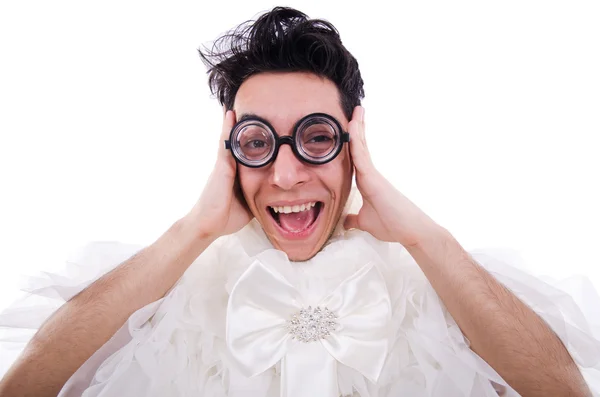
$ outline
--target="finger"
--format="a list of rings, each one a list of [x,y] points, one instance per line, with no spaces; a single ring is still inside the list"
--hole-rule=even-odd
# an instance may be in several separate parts
[[[357,173],[366,173],[370,171],[373,165],[366,141],[365,135],[364,108],[361,106],[357,106],[354,110],[353,115],[348,128],[350,136],[350,148],[351,154]]]
[[[228,110],[224,115],[221,134],[220,138],[219,147],[224,150],[219,150],[219,153],[226,153],[230,151],[225,148],[225,140],[229,139],[231,131],[235,123],[235,114],[233,110]]]
[[[358,215],[353,214],[349,214],[344,221],[343,225],[346,230],[355,229],[360,229],[358,221]]]
[[[237,199],[244,210],[248,211],[249,212],[250,211],[243,193],[239,179],[240,178],[235,178],[233,188],[234,195]]]
[[[234,126],[236,121],[235,112],[231,110],[225,112],[222,128],[222,130],[219,142],[218,159],[224,161],[231,166],[235,166],[235,160],[232,155],[229,149],[226,149],[225,144],[225,140],[229,139],[231,131]]]
[[[355,120],[359,121],[364,122],[365,109],[363,106],[359,105],[353,109],[352,119]]]

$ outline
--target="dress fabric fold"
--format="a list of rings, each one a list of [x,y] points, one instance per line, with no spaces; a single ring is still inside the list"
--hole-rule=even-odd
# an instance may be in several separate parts
[[[255,219],[237,234],[220,238],[200,255],[164,297],[137,310],[114,336],[77,370],[58,396],[110,397],[207,396],[297,397],[322,396],[399,397],[480,397],[519,396],[491,366],[469,348],[469,343],[416,262],[401,244],[380,242],[367,233],[355,230],[336,234],[317,256],[305,262],[290,262],[285,254],[274,249]],[[577,364],[595,396],[600,396],[600,299],[591,282],[583,276],[561,281],[537,278],[524,271],[502,250],[470,250],[473,258],[546,321],[562,341]],[[139,251],[142,247],[117,243],[92,243],[77,257],[68,262],[64,272],[30,279],[26,290],[29,294],[0,314],[0,363],[6,368],[43,322],[61,305],[85,287]]]

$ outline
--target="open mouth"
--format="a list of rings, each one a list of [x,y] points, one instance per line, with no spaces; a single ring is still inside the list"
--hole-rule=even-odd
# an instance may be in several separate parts
[[[275,223],[282,234],[289,236],[301,236],[306,237],[314,228],[321,213],[323,206],[323,202],[310,202],[305,204],[292,206],[273,207],[269,206],[269,212]]]

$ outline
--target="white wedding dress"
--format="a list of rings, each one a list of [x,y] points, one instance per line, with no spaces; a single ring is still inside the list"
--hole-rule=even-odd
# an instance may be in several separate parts
[[[469,348],[469,343],[414,260],[401,245],[381,242],[364,232],[354,231],[336,234],[317,256],[304,263],[289,262],[283,253],[273,248],[257,221],[253,221],[238,233],[219,239],[197,258],[165,297],[142,308],[133,314],[120,330],[75,373],[63,388],[60,396],[108,397],[177,396],[327,397],[348,396],[375,397],[423,396],[452,397],[519,396],[489,365]],[[511,265],[501,252],[472,251],[473,258],[544,318],[564,343],[596,396],[600,392],[600,299],[588,279],[578,277],[559,284],[540,280]],[[93,243],[68,265],[67,275],[47,274],[47,278],[34,280],[28,297],[0,315],[0,326],[4,333],[2,347],[20,349],[31,335],[58,306],[141,248],[117,243]],[[27,302],[44,298],[45,306]]]

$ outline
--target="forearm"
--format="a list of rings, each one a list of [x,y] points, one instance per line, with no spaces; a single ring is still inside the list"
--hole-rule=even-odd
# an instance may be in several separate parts
[[[578,368],[559,338],[540,317],[478,264],[472,258],[448,232],[441,228],[434,228],[430,237],[407,249],[420,266],[448,310],[471,343],[471,348],[497,371],[515,390],[524,396],[546,396],[551,395],[592,396]]]
[[[197,227],[188,219],[184,218],[176,223],[154,243],[141,251],[102,277],[69,301],[48,319],[32,339],[20,357],[0,382],[0,396],[56,396],[65,383],[74,372],[121,327],[133,312],[146,305],[161,298],[177,281],[197,256],[210,244],[211,240],[196,231]]]

